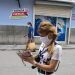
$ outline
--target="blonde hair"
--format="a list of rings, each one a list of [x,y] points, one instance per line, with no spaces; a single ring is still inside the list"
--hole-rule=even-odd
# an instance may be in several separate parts
[[[57,27],[53,26],[54,25],[49,22],[44,22],[46,21],[40,23],[40,28],[44,30],[48,30],[50,34],[52,31],[53,33],[53,35],[52,40],[49,46],[48,47],[48,53],[51,54],[55,51],[54,50],[55,40],[57,36],[56,28]],[[49,33],[48,36],[50,36]]]
[[[48,53],[51,54],[54,52],[55,41],[56,37],[54,40],[53,38],[51,43],[48,47]]]
[[[51,32],[52,30],[53,34],[51,43],[48,48],[48,51],[50,54],[53,53],[55,44],[55,42],[57,35],[56,27],[52,26],[50,29]]]

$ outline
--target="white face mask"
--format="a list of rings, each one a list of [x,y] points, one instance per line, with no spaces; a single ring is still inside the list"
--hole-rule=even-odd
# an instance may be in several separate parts
[[[50,44],[52,40],[52,39],[50,40],[49,38],[48,40],[48,35],[44,37],[40,37],[41,42],[43,42],[46,46]]]

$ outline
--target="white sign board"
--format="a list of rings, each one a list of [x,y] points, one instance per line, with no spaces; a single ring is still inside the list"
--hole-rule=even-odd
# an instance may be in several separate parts
[[[24,9],[14,9],[11,14],[10,18],[13,19],[20,19],[24,18],[28,16],[28,10]]]

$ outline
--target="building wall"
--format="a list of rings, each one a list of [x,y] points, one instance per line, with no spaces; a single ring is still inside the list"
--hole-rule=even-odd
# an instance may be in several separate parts
[[[75,0],[53,0],[51,1],[55,1],[66,2],[75,2]]]
[[[33,16],[33,9],[32,11],[33,5],[33,0],[20,0],[21,4],[21,8],[23,9],[24,8],[28,9],[28,17],[27,17],[23,19],[17,19],[19,20],[11,19],[9,18],[11,14],[14,9],[19,9],[18,5],[17,0],[0,0],[0,25],[24,25],[29,21],[31,21],[32,23],[33,18],[32,20]]]
[[[35,0],[20,0],[21,6],[21,8],[19,8],[17,0],[0,0],[0,44],[24,44],[27,38],[23,36],[26,34],[27,34],[27,26],[26,28],[27,22],[31,21],[30,22],[34,21],[33,20],[33,1]],[[26,18],[20,19],[10,19],[10,16],[13,10],[16,9],[22,9],[25,8],[28,10],[28,16]]]
[[[0,0],[0,44],[23,44],[27,41],[27,37],[24,37],[25,34],[27,34],[27,27],[26,26],[28,21],[34,22],[33,21],[33,4],[34,0],[20,0],[21,4],[21,9],[26,8],[28,9],[28,15],[29,13],[28,17],[27,17],[23,19],[17,19],[19,20],[11,19],[9,18],[11,14],[14,9],[19,9],[18,4],[16,0]],[[75,42],[74,38],[75,36],[75,24],[74,26],[75,22],[75,5],[72,10],[71,26],[71,30],[70,33],[71,31],[70,37],[70,41],[71,43]],[[38,37],[37,40],[35,37],[35,40],[38,44],[40,42]]]
[[[71,31],[70,36],[70,43],[75,43],[75,4],[72,9],[72,13],[71,22],[71,30],[70,33]]]
[[[72,13],[71,22],[71,28],[75,28],[75,4],[72,9]]]

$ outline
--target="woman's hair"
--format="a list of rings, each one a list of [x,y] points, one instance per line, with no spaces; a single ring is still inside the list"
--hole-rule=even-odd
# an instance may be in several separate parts
[[[54,27],[52,23],[48,22],[44,22],[46,21],[40,23],[39,32],[41,32],[43,30],[48,31],[48,37],[52,35],[49,34],[54,34],[52,36],[52,40],[49,46],[48,47],[48,51],[50,54],[53,53],[55,42],[57,35],[56,29],[55,25]]]

